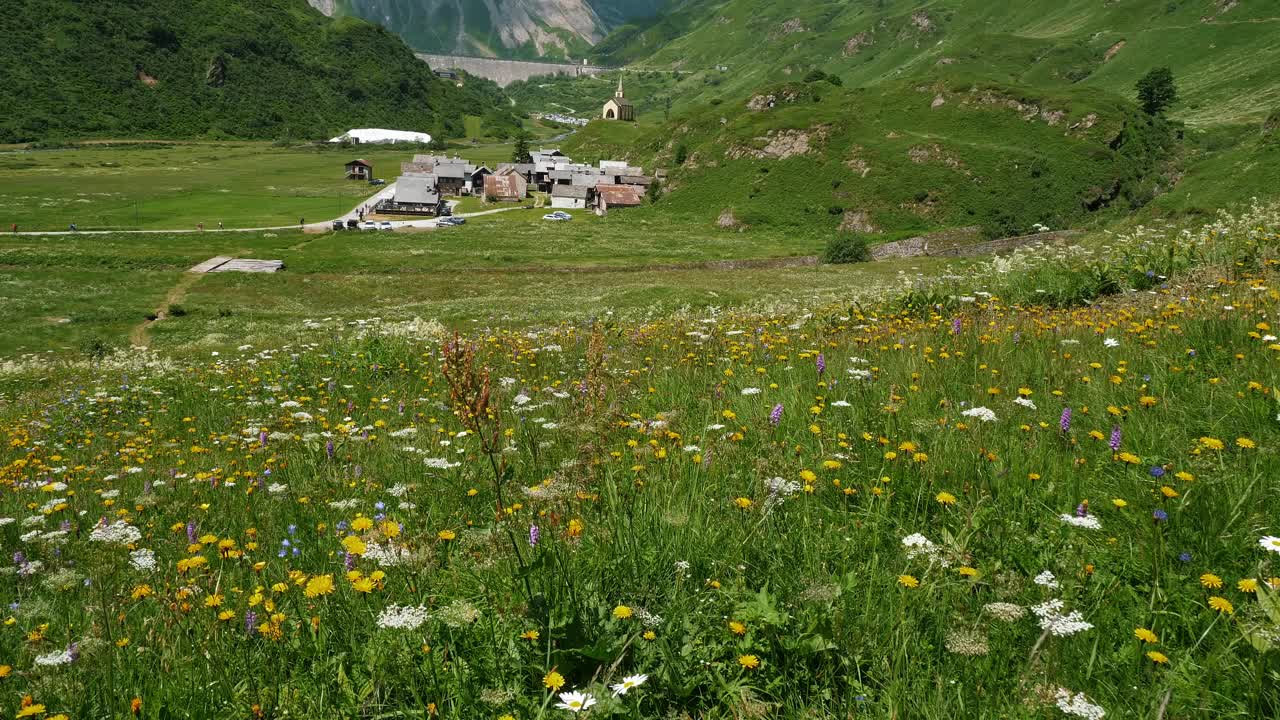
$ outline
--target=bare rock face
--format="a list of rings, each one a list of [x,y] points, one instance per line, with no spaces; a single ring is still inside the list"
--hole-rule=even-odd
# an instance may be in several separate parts
[[[800,32],[806,32],[807,29],[799,18],[793,18],[784,22],[780,27],[777,36],[781,37]]]
[[[880,231],[871,221],[868,213],[863,210],[846,210],[843,215],[838,230],[842,232],[877,233]]]
[[[865,178],[871,170],[871,166],[860,155],[863,149],[862,147],[858,146],[853,149],[851,157],[845,161],[845,165],[855,172],[859,173],[860,177]]]
[[[934,109],[940,107],[946,103],[946,99],[943,95],[939,93],[935,97],[931,103],[931,108]]]
[[[1218,19],[1221,15],[1225,14],[1239,5],[1238,0],[1217,0],[1212,13],[1201,18],[1201,23],[1209,23]]]
[[[934,30],[934,25],[929,15],[923,10],[916,10],[911,17],[911,24],[917,29],[923,32],[928,32]]]
[[[967,175],[971,175],[960,159],[936,143],[928,145],[919,145],[911,147],[907,153],[909,159],[915,164],[942,164]]]
[[[767,95],[759,95],[753,96],[747,104],[747,109],[758,112],[773,107],[777,101],[776,95],[771,94]]]
[[[755,141],[764,143],[763,147],[757,148],[749,146],[735,146],[726,151],[726,155],[732,159],[747,157],[759,159],[785,159],[809,153],[812,148],[811,140],[815,142],[825,139],[828,130],[824,125],[806,131],[793,129],[773,131],[764,136],[755,138]]]
[[[428,28],[440,38],[441,45],[431,47],[435,52],[449,52],[466,55],[493,55],[503,48],[514,49],[530,43],[542,54],[553,47],[568,51],[571,40],[580,39],[591,46],[603,39],[605,24],[588,0],[471,0],[477,7],[474,14],[469,8],[463,15],[461,0],[307,0],[311,5],[326,15],[350,14],[372,20],[398,32]],[[481,45],[471,36],[478,28],[474,18],[468,24],[465,15],[488,18],[484,30],[490,47]]]
[[[1111,46],[1104,55],[1103,62],[1108,62],[1126,45],[1127,41],[1121,40]]]
[[[872,46],[875,42],[873,33],[869,31],[862,31],[848,40],[843,47],[842,54],[845,57],[850,57],[855,55],[860,52],[862,48]]]
[[[336,4],[336,0],[308,0],[309,4],[327,16],[333,17],[337,9]]]
[[[717,226],[723,229],[733,229],[741,227],[741,225],[734,215],[732,208],[726,208],[720,215],[717,221]]]

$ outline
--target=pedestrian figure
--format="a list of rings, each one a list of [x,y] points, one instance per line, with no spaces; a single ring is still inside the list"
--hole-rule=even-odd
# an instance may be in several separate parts
[[[77,231],[77,227],[75,223],[71,223],[69,226],[69,230],[72,232],[76,232]]]
[[[300,216],[299,223],[300,227],[305,225],[305,219],[301,217]]]
[[[224,227],[223,221],[220,220],[218,224],[218,229],[223,231]]]
[[[199,222],[197,226],[197,227],[199,231],[203,232],[204,228],[204,226],[203,222]]]
[[[18,231],[18,225],[15,223],[13,223],[11,229],[13,233],[17,233]]]

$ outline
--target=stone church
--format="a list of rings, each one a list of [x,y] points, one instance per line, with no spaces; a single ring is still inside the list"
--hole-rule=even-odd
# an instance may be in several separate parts
[[[614,97],[609,99],[604,105],[601,117],[606,120],[634,121],[634,107],[630,101],[625,98],[622,80],[620,75],[618,86]]]

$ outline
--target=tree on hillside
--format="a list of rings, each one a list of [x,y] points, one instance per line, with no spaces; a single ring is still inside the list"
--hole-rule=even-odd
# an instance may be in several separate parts
[[[1167,66],[1150,71],[1139,80],[1136,85],[1139,100],[1145,112],[1151,115],[1158,115],[1177,101],[1177,91],[1172,72]]]
[[[516,136],[512,156],[512,162],[519,164],[532,162],[530,150],[530,145],[531,135],[526,131],[522,131]]]

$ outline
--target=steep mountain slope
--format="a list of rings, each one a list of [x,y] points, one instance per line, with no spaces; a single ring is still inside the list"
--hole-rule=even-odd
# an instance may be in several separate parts
[[[309,0],[312,5],[329,15],[350,14],[378,23],[399,34],[414,48],[421,51],[504,57],[545,58],[581,57],[612,28],[632,18],[653,15],[662,0]]]
[[[0,115],[0,142],[88,136],[211,136],[315,138],[362,126],[382,126],[425,131],[441,136],[463,136],[465,115],[484,115],[486,129],[509,132],[517,123],[503,108],[494,85],[470,81],[463,89],[437,79],[395,35],[356,18],[328,19],[301,0],[188,0],[179,4],[163,0],[17,0],[0,13],[0,35],[17,40],[0,47],[0,104],[14,111]]]
[[[1136,78],[1152,67],[1169,65],[1177,76],[1184,101],[1173,115],[1194,125],[1261,120],[1280,99],[1280,4],[1266,0],[858,0],[843,3],[820,0],[688,0],[673,3],[661,19],[621,28],[596,46],[596,57],[604,62],[642,61],[644,65],[707,73],[720,64],[727,67],[715,92],[724,95],[745,92],[766,82],[793,79],[816,67],[839,76],[849,85],[870,85],[897,78],[929,74],[938,69],[1012,83],[1046,87],[1082,84],[1128,95]]]
[[[1280,112],[1280,4],[1258,0],[714,0],[672,0],[662,18],[623,26],[595,47],[598,60],[629,63],[644,79],[635,98],[642,121],[637,127],[595,122],[568,142],[569,153],[586,158],[620,155],[672,171],[665,196],[652,210],[737,230],[781,225],[800,233],[860,232],[875,241],[970,226],[989,236],[1026,232],[1041,223],[1057,228],[1105,223],[1144,207],[1155,212],[1203,212],[1257,195],[1280,194],[1280,145],[1274,141]],[[1136,108],[1134,84],[1146,72],[1161,65],[1172,68],[1181,98],[1165,117],[1148,117]],[[605,83],[607,79],[549,81],[515,89],[527,106],[552,101],[558,89]],[[564,92],[569,105],[584,103],[583,92]]]

